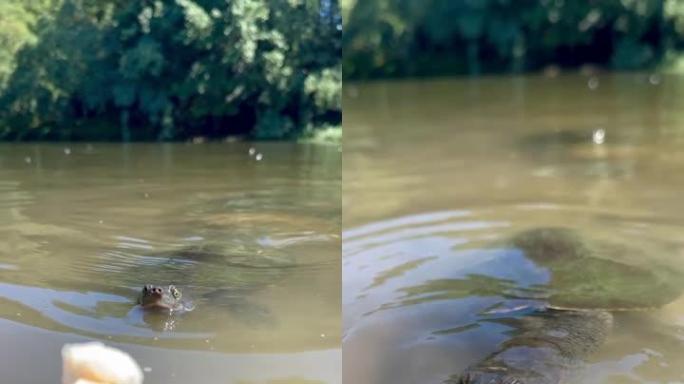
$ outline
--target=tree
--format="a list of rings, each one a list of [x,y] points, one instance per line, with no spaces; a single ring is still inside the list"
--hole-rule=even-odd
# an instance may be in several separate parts
[[[21,50],[17,57],[21,63],[11,77],[0,103],[10,107],[1,117],[5,124],[5,137],[17,138],[58,137],[80,139],[100,136],[105,139],[179,139],[200,135],[214,137],[248,133],[255,137],[268,139],[295,137],[325,124],[339,124],[342,118],[339,97],[341,86],[341,20],[337,3],[328,0],[236,0],[229,2],[214,0],[148,0],[136,2],[103,2],[80,0],[65,0],[51,18],[43,18],[36,29],[37,43]]]

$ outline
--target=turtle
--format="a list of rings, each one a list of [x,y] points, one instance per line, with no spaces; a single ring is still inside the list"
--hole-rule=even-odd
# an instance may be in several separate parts
[[[505,244],[507,248],[522,252],[526,258],[547,272],[546,284],[535,284],[501,293],[504,299],[531,303],[510,309],[500,306],[483,312],[483,320],[506,325],[512,328],[510,339],[502,343],[493,353],[446,381],[453,384],[554,384],[565,383],[584,360],[601,346],[612,328],[614,315],[621,312],[642,311],[658,308],[678,298],[683,290],[681,275],[666,266],[654,262],[639,252],[601,239],[590,239],[569,228],[550,227],[526,230],[514,236]],[[506,317],[497,316],[509,310]]]
[[[252,298],[253,294],[262,289],[276,283],[287,275],[287,270],[296,266],[294,259],[288,255],[271,250],[253,249],[249,247],[229,246],[216,243],[203,242],[198,244],[187,245],[172,249],[158,251],[140,256],[136,260],[144,259],[144,263],[139,263],[126,276],[133,286],[138,285],[140,281],[144,282],[143,288],[138,291],[136,306],[144,311],[151,323],[165,321],[169,318],[197,309],[211,307],[213,312],[223,309],[232,317],[249,324],[258,325],[272,324],[273,320],[270,310]]]

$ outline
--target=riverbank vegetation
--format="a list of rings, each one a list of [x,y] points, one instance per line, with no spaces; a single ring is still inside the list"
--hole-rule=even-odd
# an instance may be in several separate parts
[[[181,140],[199,136],[211,139],[237,135],[261,139],[287,139],[311,136],[319,129],[328,129],[341,123],[341,55],[342,21],[337,0],[147,0],[137,1],[57,0],[7,0],[0,3],[0,140]]]
[[[345,79],[492,73],[510,73],[539,70],[546,67],[561,68],[574,68],[589,64],[604,68],[620,70],[650,69],[675,61],[684,45],[684,0],[616,0],[594,1],[530,0],[425,0],[421,1],[401,0],[342,0],[345,32],[343,42],[344,73]]]

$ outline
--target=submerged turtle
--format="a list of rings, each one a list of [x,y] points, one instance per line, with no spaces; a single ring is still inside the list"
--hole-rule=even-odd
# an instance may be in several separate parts
[[[565,382],[579,363],[602,344],[611,329],[614,312],[644,310],[660,307],[679,297],[683,287],[680,276],[671,270],[640,257],[634,258],[635,251],[602,241],[591,242],[568,228],[544,228],[526,231],[514,237],[508,246],[523,252],[526,257],[548,273],[547,282],[502,293],[505,298],[536,303],[515,307],[512,316],[481,320],[504,324],[512,327],[511,338],[505,342],[494,353],[447,382],[461,384],[556,384]],[[487,313],[496,315],[499,308]]]

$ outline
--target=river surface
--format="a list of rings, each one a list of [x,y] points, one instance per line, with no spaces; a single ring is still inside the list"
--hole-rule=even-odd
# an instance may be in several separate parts
[[[337,146],[284,143],[234,143],[198,144],[0,144],[0,365],[0,381],[10,383],[58,383],[61,373],[60,347],[66,342],[100,340],[131,353],[145,370],[145,383],[340,383],[341,358],[340,343],[341,316],[340,301],[341,149]],[[170,315],[144,312],[135,306],[138,292],[144,284],[176,284],[192,311]]]
[[[499,306],[512,308],[505,288],[520,289],[548,282],[548,270],[518,252],[496,246],[509,236],[524,229],[542,226],[570,227],[584,235],[605,238],[629,251],[601,255],[642,268],[664,267],[677,274],[684,270],[684,78],[655,74],[562,74],[556,77],[532,76],[345,84],[344,106],[343,229],[343,371],[345,382],[369,384],[443,383],[495,351],[516,331],[505,321],[489,321],[486,310]],[[684,305],[677,299],[663,308],[615,314],[615,324],[605,343],[569,376],[568,383],[684,383]]]

